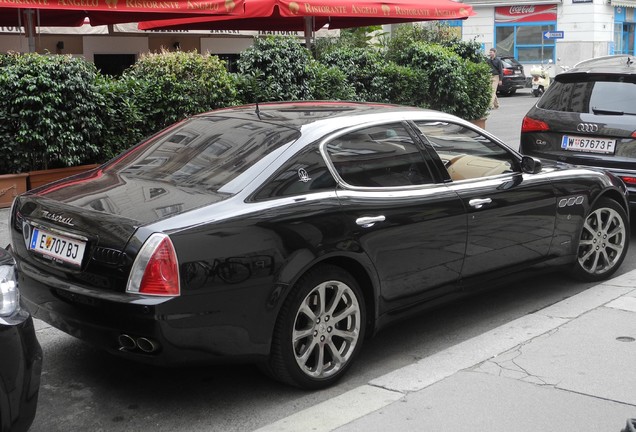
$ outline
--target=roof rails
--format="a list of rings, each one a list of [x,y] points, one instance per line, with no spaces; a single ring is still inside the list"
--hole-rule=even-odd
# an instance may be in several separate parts
[[[633,56],[626,54],[619,54],[617,55],[611,55],[593,58],[582,61],[578,63],[573,67],[577,68],[581,67],[608,66],[615,66],[624,65],[629,66],[635,62]]]

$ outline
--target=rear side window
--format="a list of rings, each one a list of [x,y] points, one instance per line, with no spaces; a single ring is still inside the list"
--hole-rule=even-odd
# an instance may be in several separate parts
[[[257,194],[256,199],[265,199],[297,195],[328,190],[335,190],[336,182],[326,165],[325,161],[316,146],[307,149],[295,157],[269,181],[265,184]]]
[[[420,150],[404,127],[398,123],[378,125],[355,131],[337,138],[327,143],[326,150],[336,170],[344,182],[352,186],[363,187],[396,187],[418,185],[433,183],[433,178],[430,171]]]
[[[245,184],[241,177],[253,178],[268,164],[270,159],[282,148],[299,137],[300,133],[294,129],[264,122],[257,122],[218,116],[194,117],[184,122],[165,133],[138,146],[113,162],[106,170],[119,171],[122,175],[156,183],[163,182],[185,187],[198,187],[214,192],[219,191],[231,184]]]
[[[580,113],[592,113],[599,110],[615,112],[621,112],[625,114],[636,114],[636,83],[633,77],[617,76],[570,75],[558,78],[550,87],[537,104],[539,108],[556,111]]]

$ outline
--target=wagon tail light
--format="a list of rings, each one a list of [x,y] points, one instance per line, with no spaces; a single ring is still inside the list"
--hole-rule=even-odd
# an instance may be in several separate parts
[[[632,186],[636,186],[636,177],[632,176],[620,176],[621,180],[626,184]]]
[[[180,296],[180,284],[177,258],[174,247],[169,237],[164,234],[155,233],[149,237],[142,247],[133,264],[126,290],[129,293],[163,296]]]
[[[522,133],[527,132],[541,132],[550,130],[548,124],[542,121],[531,118],[532,117],[525,116],[522,122],[521,131]]]
[[[506,68],[504,69],[503,70],[503,75],[513,75],[514,73],[515,72],[511,69]]]

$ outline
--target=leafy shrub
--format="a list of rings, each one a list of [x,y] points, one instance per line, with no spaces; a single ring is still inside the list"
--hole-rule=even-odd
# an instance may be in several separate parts
[[[399,59],[402,52],[414,44],[421,42],[429,44],[436,44],[448,48],[464,59],[477,63],[485,62],[485,58],[481,50],[481,44],[474,40],[470,41],[463,41],[454,33],[451,27],[443,23],[429,23],[425,25],[417,25],[405,24],[397,27],[394,33],[387,43],[387,58],[393,61],[400,63]]]
[[[423,107],[427,107],[426,94],[428,87],[428,78],[425,72],[421,70],[398,65],[392,62],[387,62],[379,71],[377,76],[373,78],[372,85],[377,96],[376,102],[382,102]]]
[[[385,88],[378,87],[380,83],[375,79],[379,74],[386,61],[381,53],[371,48],[353,48],[345,46],[338,46],[323,53],[321,58],[321,62],[329,66],[336,67],[346,75],[349,83],[353,85],[356,93],[356,100],[365,101],[381,101],[385,99]]]
[[[104,99],[104,106],[100,113],[104,129],[101,139],[102,143],[100,147],[102,151],[103,159],[110,159],[141,141],[147,133],[147,126],[140,108],[134,102],[134,98],[129,96],[139,92],[141,85],[135,78],[127,77],[115,78],[100,76],[97,81],[99,91]]]
[[[99,145],[103,125],[96,114],[104,105],[104,99],[95,86],[97,71],[94,65],[84,60],[63,55],[7,54],[0,57],[0,152],[3,156],[0,160],[0,173],[18,173],[32,170],[79,165],[83,163],[93,162],[101,157]]]
[[[217,108],[236,104],[236,90],[234,81],[219,58],[212,55],[178,51],[144,55],[124,73],[123,78],[129,82],[124,86],[131,90],[128,95],[130,106],[136,106],[144,120],[141,134],[145,136],[155,132],[189,116]]]
[[[485,99],[490,97],[490,75],[486,63],[474,63],[461,57],[449,49],[440,45],[416,42],[406,47],[401,53],[394,53],[396,60],[400,64],[421,70],[428,76],[428,86],[425,98],[427,104],[430,108],[450,113],[469,120],[481,118],[485,115],[488,105]]]
[[[303,47],[295,37],[268,36],[256,39],[255,44],[241,53],[237,64],[240,75],[238,79],[241,90],[241,97],[244,102],[265,101],[278,101],[311,99],[311,83],[314,78],[314,71],[310,64],[313,60],[309,51]]]
[[[347,77],[342,71],[335,67],[330,67],[318,62],[313,62],[314,74],[314,78],[310,83],[310,92],[312,99],[319,100],[355,100],[356,96],[354,86],[347,81]]]

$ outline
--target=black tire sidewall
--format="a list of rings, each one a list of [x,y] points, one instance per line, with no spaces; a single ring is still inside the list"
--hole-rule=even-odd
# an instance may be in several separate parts
[[[359,353],[365,336],[366,316],[366,308],[363,295],[356,281],[350,274],[339,267],[331,265],[321,265],[311,270],[298,280],[283,307],[276,326],[270,362],[270,369],[273,373],[275,378],[301,388],[313,390],[324,388],[330,386],[341,378],[349,368]],[[293,350],[291,339],[297,313],[301,304],[309,293],[322,282],[336,280],[345,283],[353,292],[357,299],[360,306],[360,333],[353,353],[344,366],[335,375],[322,379],[317,379],[307,376],[297,364]],[[281,371],[281,365],[285,370]]]
[[[584,224],[590,214],[599,209],[604,208],[608,208],[617,212],[621,218],[626,231],[625,234],[625,243],[622,254],[614,266],[609,270],[601,274],[591,274],[581,267],[578,260],[579,244],[584,227],[582,226],[578,236],[575,257],[575,261],[571,272],[574,277],[582,281],[589,282],[596,282],[608,279],[618,270],[626,256],[629,247],[630,237],[630,223],[625,209],[614,200],[607,198],[600,198],[585,216],[583,223]]]

